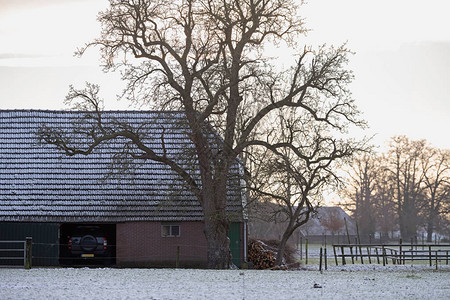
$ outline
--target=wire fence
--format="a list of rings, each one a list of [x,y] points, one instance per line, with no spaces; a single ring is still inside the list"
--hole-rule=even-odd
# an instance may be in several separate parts
[[[71,253],[69,248],[70,244],[66,243],[50,243],[32,242],[33,250],[30,249],[29,265],[45,266],[50,260],[54,266],[80,265],[114,265],[118,264],[131,265],[135,264],[175,267],[182,267],[188,263],[206,263],[208,246],[196,244],[182,243],[173,243],[169,245],[155,244],[149,246],[129,247],[122,245],[108,244],[106,253],[84,257],[80,253],[76,254]],[[296,251],[297,262],[283,265],[286,269],[300,264],[309,265],[319,265],[319,270],[326,269],[330,262],[334,262],[335,266],[350,264],[388,264],[399,265],[416,262],[424,262],[430,266],[449,265],[450,257],[450,244],[358,244],[308,245],[308,240]],[[25,267],[27,260],[27,252],[26,241],[0,241],[0,267]],[[243,266],[247,266],[244,257],[240,257]],[[266,269],[277,269],[280,267],[274,266]]]
[[[119,261],[127,265],[133,265],[133,263],[144,265],[168,266],[175,267],[186,265],[206,265],[208,246],[196,244],[178,243],[163,244],[159,243],[152,244],[147,241],[147,245],[130,246],[110,244],[106,246],[102,244],[89,251],[82,250],[72,251],[73,245],[68,243],[54,243],[32,242],[33,250],[30,255],[30,260],[34,266],[57,265],[83,265],[85,264],[114,265]],[[24,266],[26,259],[25,254],[26,252],[25,241],[0,241],[0,267],[17,267]],[[3,246],[7,243],[14,243],[22,245],[20,248],[15,248]],[[16,253],[20,253],[21,262],[18,262]],[[225,249],[216,247],[210,250],[223,250]],[[230,251],[237,247],[229,247],[225,251]],[[7,263],[10,261],[16,261],[16,263]]]

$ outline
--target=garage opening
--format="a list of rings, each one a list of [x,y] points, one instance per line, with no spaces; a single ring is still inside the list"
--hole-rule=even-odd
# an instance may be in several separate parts
[[[60,225],[60,237],[59,262],[61,266],[110,266],[116,264],[116,224],[81,223],[65,223]]]

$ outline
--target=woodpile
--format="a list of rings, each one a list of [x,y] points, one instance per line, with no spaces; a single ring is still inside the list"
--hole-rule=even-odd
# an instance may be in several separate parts
[[[276,240],[263,241],[261,240],[250,240],[248,246],[248,259],[253,265],[253,269],[281,269],[285,270],[291,268],[298,268],[299,264],[294,257],[295,251],[293,248],[288,245],[286,245],[285,251],[282,264],[280,267],[275,267],[275,262],[278,248],[280,243]]]
[[[276,252],[269,248],[266,244],[261,241],[250,241],[248,247],[248,259],[253,265],[253,269],[269,269],[275,267]]]

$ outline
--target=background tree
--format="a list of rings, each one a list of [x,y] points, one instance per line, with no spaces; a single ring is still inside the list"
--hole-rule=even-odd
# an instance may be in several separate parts
[[[229,222],[226,214],[227,182],[229,170],[235,159],[249,147],[262,144],[260,138],[270,130],[270,120],[282,109],[287,108],[308,114],[316,122],[326,124],[337,131],[342,130],[348,122],[361,125],[356,108],[347,87],[352,78],[352,73],[345,69],[350,52],[344,47],[320,47],[316,50],[300,45],[301,37],[306,32],[296,0],[258,0],[110,0],[109,8],[98,15],[102,27],[101,36],[78,51],[81,56],[89,47],[99,47],[102,57],[102,64],[106,71],[120,70],[127,85],[122,97],[144,106],[159,110],[178,110],[184,113],[199,167],[199,177],[193,176],[168,153],[157,153],[143,142],[140,135],[123,124],[119,126],[103,123],[101,111],[95,90],[72,90],[68,100],[82,99],[82,108],[93,112],[88,117],[94,120],[91,129],[85,132],[90,141],[85,147],[71,144],[62,131],[44,129],[41,133],[42,139],[59,147],[69,155],[88,154],[100,143],[113,139],[126,140],[126,150],[133,148],[134,152],[124,151],[121,159],[155,160],[166,164],[183,178],[201,205],[204,213],[204,231],[208,246],[208,267],[213,268],[227,268],[231,261],[228,236]],[[293,51],[292,66],[280,72],[276,59],[265,55],[264,46],[284,43]],[[211,145],[209,139],[212,131],[221,137],[220,144]],[[292,144],[291,151],[301,146]],[[267,146],[271,143],[263,139]]]
[[[408,240],[415,237],[420,222],[419,213],[420,202],[423,201],[422,185],[424,177],[421,168],[421,161],[425,145],[425,140],[415,141],[410,141],[405,135],[392,138],[390,149],[388,152],[388,167],[391,174],[390,178],[395,185],[395,201],[397,210],[400,232],[403,239]]]
[[[389,149],[385,154],[359,157],[353,165],[348,188],[345,196],[349,199],[349,208],[354,211],[354,215],[360,224],[374,220],[377,224],[377,230],[386,237],[395,230],[400,229],[402,239],[409,239],[416,236],[419,226],[427,230],[427,240],[431,241],[432,234],[438,229],[438,223],[442,229],[448,221],[450,180],[449,151],[434,148],[427,144],[425,140],[414,141],[404,136],[393,137]],[[369,206],[359,204],[365,201],[364,195],[370,202]]]
[[[376,194],[375,196],[376,183],[379,176],[378,162],[372,154],[363,154],[363,155],[353,160],[352,165],[348,173],[349,179],[349,185],[346,191],[346,197],[352,199],[351,203],[348,207],[353,214],[353,217],[358,224],[359,230],[362,235],[374,235],[376,228]]]
[[[375,217],[377,225],[377,230],[380,234],[380,238],[386,238],[393,237],[393,232],[399,228],[397,226],[398,222],[398,218],[395,206],[394,198],[395,188],[394,183],[390,179],[390,170],[386,167],[387,161],[385,155],[376,155],[372,157],[373,161],[372,165],[377,168],[377,176],[375,179],[375,199],[374,203]]]
[[[424,224],[427,232],[427,242],[431,242],[432,240],[433,233],[440,223],[445,223],[450,211],[450,150],[440,150],[427,147],[426,151],[423,157],[422,164],[422,169],[424,173],[423,186],[424,200],[421,209],[421,214],[424,220]]]

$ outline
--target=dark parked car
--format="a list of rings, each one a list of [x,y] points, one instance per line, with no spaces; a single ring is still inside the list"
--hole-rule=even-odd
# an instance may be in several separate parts
[[[96,226],[77,226],[73,231],[71,236],[69,236],[68,243],[68,249],[71,256],[75,258],[75,257],[88,259],[99,258],[109,258],[111,253],[110,248],[105,234],[100,227]]]

